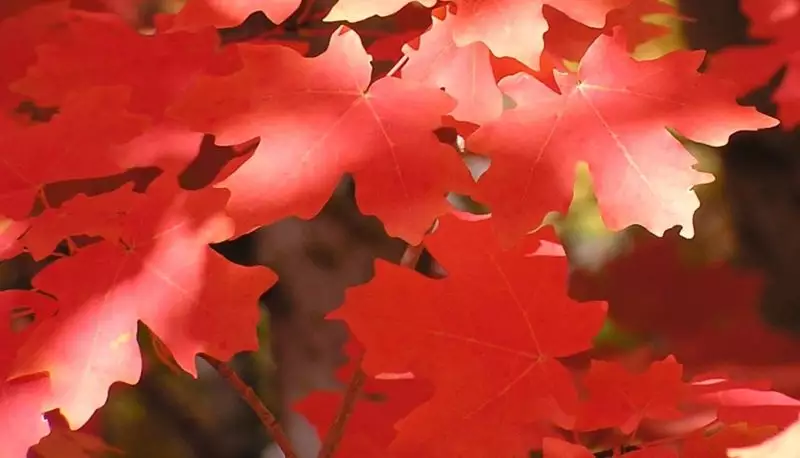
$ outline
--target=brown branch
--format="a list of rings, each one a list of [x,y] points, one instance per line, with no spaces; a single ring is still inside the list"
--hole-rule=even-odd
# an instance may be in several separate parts
[[[318,458],[333,458],[335,452],[342,439],[347,421],[352,413],[366,378],[366,374],[362,371],[362,365],[363,353],[356,362],[356,368],[345,392],[344,398],[334,421],[324,439]]]
[[[257,416],[274,441],[279,447],[286,458],[298,458],[288,437],[280,425],[277,419],[269,410],[251,388],[234,372],[232,368],[225,363],[203,353],[201,357],[210,364],[229,385],[242,397]]]
[[[385,77],[390,77],[392,76],[402,68],[407,62],[409,58],[407,54],[404,54],[401,58],[393,67],[387,74]]]
[[[424,251],[424,247],[421,243],[420,245],[408,245],[402,256],[400,262],[400,266],[415,270],[419,262],[421,256]]]

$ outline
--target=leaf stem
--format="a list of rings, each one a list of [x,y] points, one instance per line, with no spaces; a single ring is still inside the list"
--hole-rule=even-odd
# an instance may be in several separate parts
[[[407,63],[408,59],[408,55],[403,55],[403,56],[392,68],[385,76],[386,77],[390,77],[392,76],[398,71]]]
[[[245,384],[243,380],[239,377],[229,365],[210,356],[202,353],[201,357],[211,365],[219,374],[245,401],[258,417],[262,424],[283,453],[286,458],[298,458],[292,446],[291,442],[276,418],[263,403],[251,388]]]
[[[424,250],[423,243],[418,245],[408,245],[401,258],[399,265],[410,269],[415,270],[422,254]]]
[[[356,368],[345,392],[344,398],[334,421],[325,437],[317,458],[333,458],[335,452],[342,439],[345,427],[348,420],[354,409],[355,404],[361,392],[366,376],[362,369],[363,353],[356,362]]]

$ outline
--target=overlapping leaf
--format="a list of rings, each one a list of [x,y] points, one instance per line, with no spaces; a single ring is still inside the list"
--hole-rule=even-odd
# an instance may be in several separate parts
[[[291,215],[310,218],[320,211],[344,173],[352,173],[357,184],[357,200],[362,212],[379,216],[390,234],[402,237],[411,242],[418,241],[436,217],[447,210],[445,195],[448,191],[469,192],[473,183],[465,166],[454,149],[439,142],[433,132],[456,104],[451,98],[435,88],[391,77],[383,78],[370,85],[370,60],[354,31],[340,30],[334,33],[327,52],[310,60],[283,46],[239,45],[243,68],[231,74],[203,77],[172,110],[172,116],[199,131],[214,134],[222,143],[238,143],[260,135],[262,142],[253,158],[219,185],[232,191],[232,197],[227,209],[236,222],[238,234],[246,233],[260,226]]]
[[[497,87],[492,70],[489,49],[482,43],[473,43],[463,47],[456,46],[452,39],[452,26],[456,17],[449,13],[444,19],[434,17],[431,29],[421,36],[417,47],[406,45],[403,50],[410,57],[402,70],[403,80],[418,81],[442,88],[457,101],[457,106],[450,114],[458,120],[472,122],[478,124],[496,118],[501,114],[503,106],[503,95]]]
[[[13,375],[48,373],[52,394],[47,399],[46,411],[58,407],[73,427],[82,425],[106,399],[109,385],[117,380],[135,384],[140,375],[141,363],[136,338],[137,321],[142,320],[167,344],[183,369],[195,374],[195,354],[204,352],[225,360],[238,351],[256,349],[257,297],[276,280],[274,274],[263,268],[249,268],[230,263],[210,248],[207,243],[223,240],[230,235],[231,224],[221,211],[228,197],[228,191],[214,189],[194,192],[180,191],[173,178],[165,177],[153,184],[146,195],[139,195],[139,201],[125,209],[121,200],[116,207],[122,212],[118,221],[94,227],[105,240],[82,248],[76,254],[50,265],[33,279],[34,287],[57,297],[59,313],[36,327],[17,353]],[[122,199],[130,191],[124,188],[114,192]],[[111,205],[111,197],[96,202]],[[92,279],[91,285],[81,281],[87,277]],[[225,282],[212,281],[223,277]]]
[[[758,309],[764,280],[755,273],[735,269],[724,261],[707,264],[691,262],[682,254],[691,248],[690,242],[680,236],[677,227],[659,238],[639,228],[630,232],[634,243],[631,251],[612,260],[601,274],[577,272],[571,284],[572,295],[582,299],[605,300],[609,302],[609,315],[617,325],[629,332],[654,337],[683,363],[703,371],[720,364],[762,365],[772,363],[783,364],[793,361],[798,350],[798,342],[790,336],[770,329],[761,316]]]
[[[676,16],[674,7],[659,0],[633,0],[623,7],[613,10],[608,14],[606,25],[602,28],[593,28],[571,18],[563,12],[551,7],[545,7],[543,11],[549,26],[548,32],[544,35],[546,52],[553,54],[569,61],[578,62],[595,39],[602,33],[611,34],[615,27],[621,27],[625,34],[628,51],[634,51],[637,46],[662,36],[669,32],[669,28],[663,25],[650,23],[646,21],[650,16],[657,15]]]
[[[669,132],[670,128],[695,141],[716,146],[724,145],[732,133],[741,130],[752,130],[774,126],[777,121],[754,110],[737,105],[733,88],[696,72],[702,60],[702,53],[685,51],[675,52],[654,61],[636,62],[625,53],[624,38],[619,34],[614,38],[600,36],[586,53],[576,74],[557,75],[560,95],[528,75],[511,76],[501,81],[501,90],[517,104],[494,122],[486,123],[466,141],[468,150],[491,157],[492,165],[479,182],[479,198],[490,205],[503,235],[512,239],[538,226],[547,211],[565,211],[572,197],[573,179],[578,160],[588,162],[604,218],[611,228],[618,229],[634,223],[643,225],[654,232],[661,232],[678,223],[691,232],[691,215],[699,204],[690,187],[710,178],[692,169],[694,159]]]
[[[773,98],[777,105],[777,115],[785,129],[792,128],[800,124],[800,103],[798,103],[797,88],[800,84],[800,54],[798,50],[800,39],[797,28],[800,23],[800,15],[794,2],[783,0],[741,0],[741,8],[750,20],[750,32],[753,36],[771,40],[766,45],[734,46],[727,47],[712,57],[708,71],[709,73],[737,84],[742,96],[760,87],[765,86],[778,71],[785,67],[786,71],[777,90],[773,93]]]
[[[213,26],[218,28],[235,26],[240,24],[251,14],[258,11],[263,12],[273,23],[280,24],[291,16],[301,4],[301,0],[250,0],[246,1],[212,0],[189,0],[176,17],[172,27],[179,28],[201,28],[205,26]]]
[[[387,449],[397,434],[395,424],[404,418],[415,408],[430,398],[435,388],[431,384],[404,374],[381,374],[377,376],[367,376],[363,386],[359,391],[358,400],[352,405],[345,432],[337,448],[337,454],[341,456],[355,456],[367,458],[385,457]],[[321,438],[327,437],[345,401],[343,394],[336,392],[316,392],[295,405],[295,409],[304,415],[316,428]],[[352,341],[347,344],[347,353],[350,359],[347,365],[340,369],[338,377],[345,388],[360,369],[359,364],[364,349]]]
[[[0,214],[17,219],[28,217],[33,205],[33,200],[45,184],[58,181],[116,174],[126,169],[120,158],[110,153],[113,149],[130,141],[143,133],[149,123],[141,116],[131,114],[127,109],[130,91],[123,86],[93,88],[70,94],[61,106],[60,112],[47,123],[29,123],[25,125],[14,119],[0,118],[0,135],[5,139],[0,151],[5,160],[0,165]]]
[[[36,48],[38,59],[28,70],[26,76],[12,85],[14,90],[31,98],[43,106],[61,106],[73,93],[105,86],[125,86],[131,93],[131,108],[134,112],[146,114],[160,120],[167,105],[193,82],[193,77],[209,67],[224,69],[227,64],[236,60],[226,60],[227,55],[219,47],[219,38],[215,29],[208,27],[189,32],[185,31],[158,33],[154,36],[144,36],[116,17],[106,14],[93,14],[72,12],[65,28],[51,41],[45,41]]]
[[[280,44],[251,43],[222,48],[215,27],[231,27],[259,9],[278,24],[297,10],[300,0],[232,2],[193,0],[152,37],[141,36],[110,15],[71,12],[66,2],[20,2],[0,6],[0,93],[1,125],[0,213],[18,220],[2,225],[0,254],[10,257],[25,248],[37,258],[46,257],[62,239],[70,241],[70,255],[56,261],[34,278],[35,291],[0,292],[0,311],[7,326],[0,330],[0,455],[17,457],[48,432],[40,413],[58,407],[76,427],[104,402],[111,382],[137,382],[141,366],[135,340],[137,320],[143,320],[169,348],[182,368],[194,374],[194,355],[204,351],[222,360],[255,346],[256,297],[276,280],[272,272],[230,264],[207,245],[291,215],[311,217],[324,205],[343,174],[354,174],[361,210],[381,217],[390,232],[415,244],[448,207],[444,196],[451,191],[473,194],[493,207],[492,220],[448,215],[425,243],[448,275],[438,280],[380,261],[374,281],[353,289],[338,313],[366,345],[367,393],[388,395],[386,404],[358,401],[341,447],[343,456],[527,456],[530,449],[543,449],[546,456],[592,456],[584,446],[553,439],[553,423],[579,430],[609,428],[633,434],[642,419],[672,420],[686,387],[674,360],[657,363],[643,374],[629,372],[622,363],[594,361],[578,383],[561,358],[587,354],[606,314],[602,303],[578,304],[566,296],[567,260],[533,253],[537,235],[510,249],[551,210],[564,210],[570,199],[576,162],[589,161],[605,216],[615,229],[637,221],[655,232],[688,222],[696,201],[689,188],[707,178],[691,169],[692,159],[666,129],[674,129],[693,140],[720,146],[733,131],[771,127],[776,121],[734,104],[735,91],[696,71],[702,55],[683,51],[652,62],[632,62],[625,51],[657,30],[643,26],[641,15],[664,7],[653,0],[454,0],[455,12],[435,22],[418,44],[404,49],[410,58],[401,75],[372,81],[370,59],[355,32],[337,29],[323,55],[308,59]],[[732,300],[729,309],[701,302],[719,293],[685,278],[660,245],[632,264],[614,262],[598,297],[609,300],[616,324],[653,334],[695,366],[714,359],[763,360],[763,351],[797,350],[795,344],[759,326],[753,305],[759,288],[722,268],[689,272],[714,286],[736,284],[720,297]],[[157,166],[167,171],[142,195],[127,186],[103,195],[80,196],[31,216],[33,201],[53,182],[118,174],[133,166]],[[762,50],[759,80],[794,58],[793,13],[779,0],[743,2],[754,23],[752,33],[777,40]],[[723,422],[784,423],[797,404],[762,391],[712,390],[697,399],[716,407]],[[468,148],[491,157],[492,164],[477,191],[456,150],[439,142],[434,134],[447,115],[484,126],[468,139]],[[392,15],[411,1],[339,0],[326,18],[330,21]],[[591,38],[621,23],[630,38],[600,36],[588,50],[577,74],[557,75],[551,89],[530,74],[542,64],[541,80],[560,57],[583,55]],[[549,53],[543,54],[544,7],[589,33],[570,46],[553,21]],[[341,396],[317,394],[303,408],[314,418],[332,418]],[[375,50],[388,60],[400,51],[384,49],[416,35],[424,22],[414,17],[413,33],[375,40]],[[674,445],[645,444],[628,457],[676,457]],[[793,124],[791,71],[778,97],[782,118]],[[517,73],[499,85],[516,106],[502,115],[496,75]],[[694,449],[684,439],[681,452],[719,452],[719,444],[704,449],[699,438]],[[102,240],[75,246],[73,235],[99,236]],[[34,315],[18,316],[26,305]]]
[[[645,372],[635,373],[620,363],[612,362],[594,361],[590,369],[582,381],[582,385],[586,391],[586,400],[582,402],[575,428],[579,430],[594,430],[610,427],[617,427],[626,435],[636,431],[641,421],[646,418],[673,420],[681,418],[684,414],[679,409],[680,404],[687,399],[690,393],[689,387],[682,379],[682,367],[672,357],[661,361],[654,362]]]
[[[531,255],[531,246],[505,252],[494,238],[492,220],[467,221],[452,214],[442,219],[436,231],[426,241],[426,245],[448,274],[444,280],[430,279],[413,271],[378,261],[374,281],[349,291],[344,306],[331,315],[346,321],[355,335],[367,348],[363,367],[369,374],[410,372],[423,379],[430,379],[438,389],[431,400],[398,425],[400,433],[390,452],[399,454],[420,452],[465,456],[484,456],[488,453],[504,456],[520,456],[536,445],[537,424],[545,424],[576,407],[577,398],[571,374],[558,360],[588,349],[604,318],[604,305],[600,303],[576,304],[564,294],[567,269],[566,258]],[[484,425],[498,425],[489,430]]]
[[[603,0],[588,2],[569,0],[453,0],[458,12],[452,23],[453,38],[457,46],[463,47],[476,42],[483,42],[497,57],[513,57],[533,69],[539,69],[539,58],[544,45],[543,36],[548,28],[542,10],[544,3],[563,12],[579,22],[591,27],[602,28],[606,21],[606,15],[611,11],[629,4],[631,0]],[[385,16],[393,14],[412,0],[401,0],[377,2],[358,0],[340,0],[325,19],[331,21],[345,20],[355,22],[374,15]],[[433,6],[435,2],[419,2],[426,6]]]

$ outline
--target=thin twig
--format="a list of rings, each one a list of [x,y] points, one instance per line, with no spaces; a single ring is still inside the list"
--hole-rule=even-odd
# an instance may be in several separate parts
[[[390,77],[393,75],[403,67],[409,59],[407,54],[404,54],[403,56],[393,67],[386,75],[386,77]]]
[[[424,245],[421,244],[417,245],[408,245],[401,258],[400,262],[400,266],[415,270],[419,262],[421,256],[424,250]]]
[[[245,384],[243,380],[234,372],[232,368],[225,363],[207,355],[204,354],[200,356],[210,364],[229,385],[245,400],[248,405],[255,413],[263,425],[274,441],[280,448],[286,458],[298,458],[288,437],[280,425],[277,419],[269,410],[251,388]]]
[[[333,422],[324,439],[318,458],[332,458],[343,436],[346,424],[355,407],[355,404],[361,392],[366,376],[362,369],[363,353],[356,362],[356,368],[345,392],[344,398],[338,412],[336,417]]]

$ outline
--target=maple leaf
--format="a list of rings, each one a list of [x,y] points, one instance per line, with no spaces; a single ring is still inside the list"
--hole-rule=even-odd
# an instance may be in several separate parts
[[[800,9],[797,3],[792,0],[739,0],[739,8],[749,20],[749,27],[748,31],[752,36],[760,38],[772,38],[784,35],[796,35],[796,30],[797,20],[800,19]]]
[[[48,206],[41,213],[26,221],[14,222],[1,235],[7,249],[6,257],[26,249],[37,262],[52,254],[59,243],[73,235],[97,234],[113,240],[119,238],[118,225],[125,217],[128,209],[141,202],[141,196],[132,192],[156,178],[144,170],[142,174],[125,173],[111,177],[59,183],[59,189],[54,185],[47,187],[43,199]],[[148,132],[125,146],[126,150],[134,152],[142,159],[151,160],[161,168],[154,173],[182,169],[179,179],[182,188],[196,190],[218,183],[237,170],[253,153],[259,142],[253,141],[241,145],[225,146],[216,145],[213,136],[204,136],[197,146],[197,135],[156,129],[158,135]],[[185,162],[193,156],[193,160],[186,167]],[[178,157],[167,156],[168,152]]]
[[[121,234],[120,220],[124,219],[126,215],[120,208],[130,208],[141,202],[141,196],[132,192],[134,185],[130,184],[116,191],[92,197],[80,195],[64,203],[60,208],[48,209],[32,221],[29,230],[21,237],[21,242],[36,261],[41,260],[52,254],[55,249],[60,242],[72,235],[96,234],[104,236],[112,240],[118,239]]]
[[[182,170],[179,178],[181,187],[185,189],[198,190],[218,183],[224,180],[241,167],[254,154],[259,142],[257,138],[243,144],[223,146],[217,144],[214,136],[206,135],[201,142],[199,151],[193,161]]]
[[[777,428],[771,427],[754,428],[744,424],[727,425],[716,431],[710,433],[703,431],[693,434],[681,440],[681,458],[727,458],[727,449],[731,448],[748,446],[760,443],[777,433]]]
[[[566,0],[453,0],[458,12],[454,17],[452,26],[453,38],[457,46],[463,47],[479,41],[485,43],[494,55],[500,57],[513,57],[533,69],[539,70],[539,59],[544,45],[543,36],[548,27],[542,12],[543,5],[549,5],[565,13],[577,21],[593,27],[602,27],[605,23],[608,12],[626,4],[631,0],[603,0],[588,2]],[[356,22],[375,15],[382,16],[390,16],[412,0],[398,0],[377,2],[366,0],[340,0],[323,20],[330,21],[345,21]],[[431,1],[419,1],[423,6],[432,7],[437,2]]]
[[[347,421],[345,433],[337,447],[337,456],[376,458],[385,456],[386,450],[397,434],[395,424],[432,396],[434,388],[430,383],[402,374],[382,374],[367,377],[358,399],[351,407]],[[341,410],[344,398],[343,393],[337,392],[317,391],[294,405],[294,409],[305,416],[316,428],[321,438],[327,437],[337,415]],[[350,358],[348,364],[339,370],[338,379],[347,384],[359,368],[358,363],[363,350],[359,344],[351,340],[346,345],[346,353]]]
[[[44,376],[33,376],[9,381],[5,380],[0,385],[0,440],[2,440],[3,447],[0,453],[0,458],[16,458],[27,455],[29,448],[49,433],[49,428],[41,413],[46,410],[44,406],[51,393],[48,378]]]
[[[419,7],[412,7],[419,4],[414,3],[402,9],[389,18],[382,18],[353,25],[354,30],[363,35],[367,52],[373,57],[373,65],[376,70],[383,66],[387,70],[382,75],[394,68],[398,61],[402,59],[405,54],[403,48],[408,42],[416,42],[422,34],[429,30],[435,17],[441,18],[441,12],[447,8],[438,8],[432,11]],[[366,36],[375,35],[375,40],[368,44]]]
[[[175,17],[172,25],[174,29],[192,29],[210,26],[221,28],[236,26],[242,23],[251,14],[258,11],[263,12],[269,20],[276,24],[284,23],[298,8],[303,0],[189,0]]]
[[[328,50],[316,58],[305,58],[285,46],[238,45],[244,68],[232,74],[204,77],[185,94],[185,98],[171,108],[172,115],[198,131],[214,134],[222,143],[233,144],[261,136],[261,143],[253,157],[218,186],[232,190],[232,197],[226,209],[236,222],[236,233],[241,234],[291,215],[309,219],[322,208],[345,173],[351,173],[356,181],[356,198],[363,213],[376,215],[384,222],[389,233],[412,242],[419,241],[436,216],[447,211],[446,192],[451,191],[469,193],[474,183],[466,167],[454,149],[439,142],[433,131],[441,126],[441,117],[454,109],[454,101],[444,93],[431,87],[390,77],[380,79],[370,86],[370,60],[355,32],[339,28],[333,35]]]
[[[452,26],[456,16],[449,14],[442,20],[434,16],[430,30],[422,35],[416,48],[405,44],[402,51],[410,57],[402,70],[402,79],[416,81],[443,88],[459,103],[450,114],[456,119],[480,124],[495,118],[501,114],[503,107],[503,96],[497,86],[493,73],[490,60],[491,53],[484,43],[473,43],[464,47],[457,47],[452,39]]]
[[[773,92],[772,97],[777,106],[777,116],[783,128],[790,129],[800,124],[800,100],[797,96],[796,88],[800,83],[800,54],[798,48],[797,26],[800,22],[797,5],[793,2],[782,0],[768,0],[764,1],[742,0],[741,9],[750,20],[750,33],[756,37],[771,39],[766,45],[728,46],[712,56],[706,71],[710,75],[730,81],[738,86],[740,96],[744,96],[753,90],[767,85],[773,76],[785,67],[785,72],[778,88]]]
[[[674,228],[659,238],[639,227],[628,231],[632,241],[631,249],[607,263],[599,275],[577,270],[570,282],[570,295],[581,300],[606,300],[609,305],[609,316],[617,326],[629,332],[655,338],[664,350],[675,355],[680,362],[694,371],[715,368],[720,364],[752,366],[763,366],[767,364],[784,364],[795,361],[800,343],[793,336],[776,332],[765,324],[759,309],[763,285],[763,277],[755,272],[737,269],[725,262],[698,263],[685,258],[685,253],[696,248],[679,234],[680,228]]]
[[[603,28],[593,28],[571,18],[567,14],[546,5],[542,12],[550,27],[544,36],[545,52],[554,54],[569,61],[578,62],[595,39],[602,33],[611,34],[616,27],[620,27],[624,32],[627,50],[632,53],[637,46],[660,37],[668,33],[670,29],[664,25],[645,22],[646,17],[654,15],[676,15],[674,7],[659,0],[630,0],[630,2],[609,12],[607,16],[607,22]]]
[[[566,211],[572,196],[575,167],[579,161],[586,161],[594,175],[595,191],[606,222],[613,230],[633,224],[641,224],[654,232],[660,232],[676,224],[683,224],[685,233],[691,233],[691,215],[700,203],[690,187],[707,180],[708,176],[692,169],[694,159],[666,129],[671,127],[689,139],[714,146],[726,145],[730,134],[740,130],[754,130],[776,125],[777,121],[750,108],[737,105],[734,92],[729,86],[696,72],[703,58],[703,52],[677,51],[656,60],[637,62],[626,54],[623,35],[617,33],[613,38],[601,35],[587,51],[576,74],[560,74],[556,77],[561,93],[555,92],[529,75],[520,75],[504,78],[500,83],[501,90],[517,104],[496,120],[484,125],[467,139],[467,150],[491,157],[492,165],[479,181],[477,198],[489,205],[504,237],[512,239],[538,226],[548,211]]]
[[[680,419],[684,414],[677,408],[690,394],[689,387],[682,379],[682,366],[669,356],[666,360],[653,362],[644,372],[638,373],[632,372],[619,362],[593,361],[589,370],[582,380],[582,385],[589,396],[582,402],[575,429],[586,431],[612,427],[618,427],[625,435],[635,431],[644,418],[667,420]]]
[[[182,31],[157,33],[153,36],[142,35],[114,15],[106,14],[94,14],[73,12],[64,30],[53,39],[38,46],[36,63],[28,69],[26,76],[12,85],[12,89],[31,98],[45,106],[60,105],[75,92],[102,86],[126,86],[131,90],[131,108],[134,112],[147,114],[159,120],[166,106],[193,82],[193,77],[209,67],[224,69],[235,61],[220,45],[217,31],[210,27],[191,32]]]
[[[103,231],[106,240],[81,248],[76,255],[59,260],[41,271],[33,280],[34,287],[58,298],[59,313],[35,328],[17,354],[14,375],[48,372],[52,393],[46,410],[59,408],[74,430],[87,421],[95,409],[105,402],[109,386],[117,381],[133,384],[139,380],[141,362],[136,336],[137,321],[142,320],[171,349],[177,363],[188,372],[196,376],[195,357],[200,351],[219,359],[227,359],[237,352],[257,349],[258,296],[277,279],[267,268],[241,266],[229,262],[207,245],[226,239],[232,231],[232,225],[222,211],[228,198],[228,191],[211,188],[196,192],[180,191],[174,178],[167,176],[150,185],[138,204],[126,210],[117,229]],[[91,287],[81,280],[88,277],[93,280]]]
[[[380,261],[376,262],[375,277],[370,283],[348,290],[344,306],[329,316],[345,320],[358,340],[368,348],[362,365],[367,374],[410,372],[435,384],[436,390],[433,399],[396,426],[401,433],[388,452],[398,454],[437,450],[445,456],[486,456],[487,452],[499,456],[521,456],[536,445],[535,424],[574,408],[577,398],[571,375],[558,359],[590,348],[592,337],[600,330],[605,314],[603,303],[576,304],[563,293],[568,266],[565,258],[528,255],[534,250],[525,243],[515,250],[503,251],[494,238],[492,220],[466,221],[467,216],[447,215],[441,219],[435,232],[425,240],[425,245],[448,273],[445,279],[430,279],[410,270]]]
[[[328,13],[323,20],[330,22],[342,21],[353,22],[358,22],[373,16],[387,17],[396,13],[410,3],[417,3],[424,7],[429,8],[433,7],[437,2],[437,0],[383,0],[379,1],[367,0],[338,0]]]
[[[490,1],[470,0],[456,0],[458,14],[453,33],[456,44],[463,46],[476,41],[483,41],[496,57],[513,57],[534,70],[539,69],[539,57],[544,47],[544,33],[549,29],[542,10],[544,5],[548,5],[564,13],[571,18],[590,27],[602,28],[609,12],[627,4],[631,0],[604,0],[588,2],[569,0],[495,0]]]
[[[20,348],[36,329],[54,315],[57,309],[57,304],[52,298],[32,291],[19,290],[0,291],[0,367],[0,441],[3,445],[0,455],[3,458],[14,458],[25,455],[29,447],[50,432],[48,426],[40,414],[46,410],[44,406],[50,394],[50,385],[47,377],[40,374],[14,379],[9,377],[13,370],[12,365]]]
[[[12,364],[20,347],[30,335],[33,330],[49,317],[55,314],[58,305],[52,298],[35,292],[24,290],[5,290],[0,292],[0,342],[4,343],[0,349],[0,380],[6,381],[12,369]]]
[[[20,237],[28,230],[30,224],[26,221],[17,221],[9,219],[0,219],[0,260],[8,259],[22,253],[24,247],[19,241]]]
[[[24,12],[29,9],[38,7],[42,4],[57,2],[59,0],[9,0],[0,4],[0,21],[5,20],[6,18],[14,16]],[[59,2],[63,4],[65,2]]]
[[[744,422],[751,426],[772,426],[785,427],[794,422],[800,412],[800,401],[783,394],[766,389],[763,382],[740,382],[736,385],[726,388],[724,383],[710,383],[705,386],[701,384],[698,388],[705,388],[695,392],[694,401],[697,405],[704,405],[711,406],[716,410],[719,421],[729,424]]]
[[[735,448],[729,449],[727,455],[730,458],[795,458],[800,457],[800,419],[793,424],[778,434],[760,444],[747,447]]]
[[[7,143],[1,149],[24,148],[25,154],[4,152],[5,161],[0,165],[0,213],[15,219],[25,219],[31,210],[34,198],[45,184],[58,181],[114,174],[124,170],[115,157],[109,153],[112,147],[129,141],[141,133],[147,124],[140,116],[132,115],[127,110],[128,90],[118,87],[97,88],[75,93],[66,100],[59,113],[50,122],[21,125],[6,118],[0,118],[0,132]]]
[[[20,3],[4,1],[0,3],[0,54],[3,60],[2,71],[0,71],[0,108],[7,110],[15,108],[22,100],[20,96],[9,90],[9,85],[25,75],[28,67],[36,61],[36,46],[43,41],[54,35],[58,36],[60,28],[56,26],[63,22],[70,3],[65,0],[31,6],[28,1]],[[14,16],[8,17],[4,15],[18,13]]]

